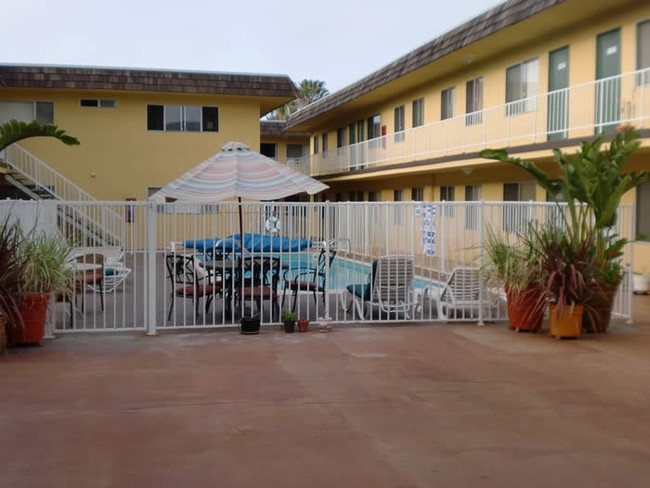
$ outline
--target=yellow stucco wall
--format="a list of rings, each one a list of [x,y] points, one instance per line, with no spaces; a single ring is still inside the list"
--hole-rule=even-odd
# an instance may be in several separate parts
[[[404,158],[399,144],[395,144],[391,154],[391,135],[395,132],[394,111],[396,107],[405,106],[405,129],[412,129],[412,101],[424,97],[425,125],[441,120],[441,91],[455,86],[454,117],[466,113],[466,81],[483,76],[483,108],[500,107],[486,116],[490,119],[467,129],[469,136],[476,132],[477,140],[481,140],[485,132],[500,133],[505,125],[509,125],[511,134],[519,126],[528,127],[527,123],[535,120],[545,128],[546,118],[541,105],[537,111],[507,117],[503,106],[505,102],[506,68],[536,58],[539,62],[538,94],[548,91],[549,52],[569,46],[569,82],[571,86],[594,81],[596,70],[596,39],[598,35],[620,27],[621,47],[621,72],[626,73],[636,70],[637,39],[636,32],[638,22],[650,19],[650,4],[639,2],[629,7],[621,8],[613,3],[609,14],[590,18],[587,10],[584,14],[585,18],[571,29],[565,29],[549,34],[548,29],[544,29],[545,34],[532,42],[518,44],[514,41],[507,49],[484,59],[477,57],[452,72],[436,78],[417,88],[400,91],[399,83],[394,84],[395,88],[382,87],[382,91],[390,93],[382,97],[382,101],[362,109],[340,111],[346,115],[332,120],[331,114],[326,114],[324,125],[318,127],[318,120],[312,121],[317,127],[312,131],[311,150],[313,155],[313,136],[318,135],[321,140],[324,133],[328,136],[330,152],[334,149],[337,127],[347,128],[350,123],[360,120],[366,121],[366,132],[368,118],[379,112],[382,126],[386,126],[389,154],[376,166],[383,166],[413,160],[413,156]],[[581,103],[572,109],[583,111],[582,116],[587,120],[593,120],[593,94],[585,92],[584,97],[589,103]],[[630,91],[634,89],[631,76],[623,87],[622,100],[624,103]],[[592,137],[593,128],[570,132],[572,137]],[[540,142],[532,138],[526,139],[526,134],[520,134],[517,145]],[[492,42],[489,38],[478,43],[477,52],[483,42],[487,45]],[[406,153],[419,151],[409,146]],[[408,174],[409,169],[402,169],[401,174]],[[406,146],[413,143],[408,139]],[[504,146],[511,141],[503,141]],[[481,148],[471,147],[471,151]],[[425,158],[424,153],[419,159]]]
[[[126,197],[146,198],[148,187],[162,186],[217,152],[224,143],[233,140],[245,143],[255,150],[260,150],[259,101],[253,98],[161,93],[42,90],[24,90],[2,89],[0,93],[0,100],[33,101],[54,101],[55,124],[80,140],[81,146],[68,147],[52,139],[33,139],[24,141],[21,145],[99,200],[122,200]],[[219,132],[177,132],[147,131],[146,104],[214,106],[219,107]],[[117,108],[80,107],[80,98],[113,99],[117,101]]]

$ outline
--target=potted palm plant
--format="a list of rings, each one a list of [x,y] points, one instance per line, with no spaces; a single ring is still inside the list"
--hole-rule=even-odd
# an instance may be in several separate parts
[[[587,308],[583,325],[586,330],[606,333],[615,293],[622,278],[622,250],[628,241],[618,237],[614,231],[619,204],[623,195],[639,185],[650,180],[650,172],[627,172],[624,166],[640,145],[639,133],[632,126],[621,126],[607,148],[603,147],[604,141],[602,135],[590,142],[583,141],[578,152],[572,156],[557,149],[552,150],[559,178],[542,170],[534,163],[509,156],[506,150],[487,149],[480,152],[481,157],[510,163],[526,171],[557,201],[563,196],[566,201],[566,212],[560,212],[569,246],[574,252],[586,242],[591,242],[590,261],[593,266],[589,286],[592,292],[587,300]]]
[[[544,272],[541,262],[541,257],[534,246],[529,245],[529,241],[521,236],[497,235],[492,228],[488,228],[483,246],[483,250],[486,256],[481,272],[488,284],[504,288],[507,299],[507,308],[510,324],[510,328],[516,331],[537,331],[541,328],[544,315],[545,304],[542,299],[543,291],[542,285]]]
[[[14,329],[14,342],[18,344],[40,344],[44,336],[47,308],[52,292],[69,293],[71,286],[72,268],[67,265],[67,260],[72,248],[60,234],[40,232],[33,230],[24,235],[19,231],[19,244],[17,250],[18,259],[23,263],[21,278],[18,283],[16,296],[22,319],[22,327]]]

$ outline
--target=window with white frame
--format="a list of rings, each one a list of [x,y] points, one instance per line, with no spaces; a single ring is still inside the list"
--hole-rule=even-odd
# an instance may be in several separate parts
[[[314,154],[318,154],[320,149],[319,146],[320,142],[319,137],[318,135],[315,135],[313,139],[313,142]]]
[[[454,206],[453,202],[455,201],[455,186],[440,186],[440,200],[446,202],[451,202],[451,204],[447,204],[443,205],[443,210],[442,215],[446,217],[454,217]]]
[[[352,145],[356,143],[356,127],[355,123],[351,123],[348,127],[348,145]]]
[[[441,91],[441,120],[453,118],[454,114],[454,106],[455,88],[451,87]]]
[[[393,213],[393,222],[397,225],[403,223],[403,206],[398,204],[394,206]],[[400,189],[394,189],[393,200],[395,202],[401,202],[403,199],[403,191]]]
[[[218,113],[218,107],[198,106],[166,105],[147,105],[147,129],[151,131],[194,132],[218,132],[219,128]]]
[[[346,135],[346,129],[344,128],[338,128],[337,131],[337,148],[341,148],[346,145],[345,137]]]
[[[322,151],[324,155],[328,150],[328,137],[327,133],[323,133],[321,137],[322,137]]]
[[[465,213],[465,228],[469,230],[478,230],[478,212],[479,208],[478,205],[467,203]],[[478,202],[481,198],[481,187],[478,185],[467,185],[465,188],[465,202]]]
[[[415,187],[411,189],[411,200],[414,201],[424,201],[424,189],[421,187]]]
[[[287,144],[287,160],[297,162],[302,158],[304,153],[303,149],[303,145],[297,144]]]
[[[537,107],[537,98],[539,83],[539,59],[532,59],[507,68],[506,71],[506,115],[509,116],[535,111]]]
[[[380,115],[375,115],[368,118],[367,123],[367,130],[368,140],[374,139],[380,137],[380,126],[381,122]]]
[[[405,109],[404,105],[400,105],[394,109],[394,142],[400,142],[405,140]]]
[[[117,105],[116,100],[110,99],[80,99],[80,106],[83,107],[109,108],[116,108]]]
[[[650,20],[646,20],[637,24],[637,70],[644,70],[637,76],[637,85],[641,86],[650,84]]]
[[[364,140],[364,130],[365,124],[364,120],[358,120],[356,126],[356,130],[357,142],[363,142]]]
[[[536,189],[534,182],[516,182],[514,183],[504,183],[503,188],[503,199],[504,203],[503,222],[503,229],[507,232],[523,233],[527,231],[528,222],[532,220],[531,210],[529,206],[523,205],[508,205],[508,202],[521,202],[534,201]]]
[[[424,98],[420,98],[412,101],[412,128],[419,127],[424,125]]]
[[[646,182],[636,187],[636,225],[637,235],[639,236],[639,240],[650,241],[650,182]]]
[[[36,101],[15,102],[9,101],[4,101],[0,103],[0,123],[4,123],[14,119],[18,121],[29,123],[35,119],[42,124],[54,124],[54,102]]]
[[[466,125],[476,125],[482,123],[483,97],[483,76],[467,81],[466,86]]]

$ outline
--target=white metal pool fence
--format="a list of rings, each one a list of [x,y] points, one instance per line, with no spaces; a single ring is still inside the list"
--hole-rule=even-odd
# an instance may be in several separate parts
[[[482,323],[507,319],[504,293],[481,282],[474,300],[462,307],[440,310],[439,292],[456,270],[480,268],[483,262],[481,247],[487,228],[513,236],[527,232],[529,222],[559,221],[560,209],[553,203],[523,202],[405,202],[241,203],[244,234],[256,234],[245,257],[267,267],[244,273],[244,286],[237,286],[239,252],[232,252],[227,237],[240,233],[237,202],[208,204],[133,202],[72,202],[50,201],[26,202],[0,201],[0,216],[10,214],[29,227],[35,222],[46,231],[58,231],[78,247],[104,247],[103,231],[119,237],[123,253],[122,261],[111,266],[131,272],[110,291],[88,290],[76,300],[71,314],[69,304],[51,303],[51,327],[58,332],[136,330],[152,333],[163,330],[236,326],[243,314],[259,313],[263,325],[280,324],[279,308],[295,309],[297,317],[340,324],[367,323],[463,321]],[[374,259],[389,255],[414,256],[408,312],[387,313],[363,300],[349,307],[352,295],[346,289],[361,289],[368,281]],[[615,301],[614,316],[630,319],[632,312],[632,275],[628,272]],[[633,206],[620,207],[617,234],[630,239],[635,235]],[[318,268],[319,258],[334,255],[330,265],[321,267],[324,276],[308,274],[311,268]],[[123,215],[125,224],[119,228],[111,227],[115,215]],[[632,245],[625,248],[624,264],[632,264]],[[274,291],[254,288],[265,278]],[[91,227],[78,219],[78,215],[93,215]],[[181,275],[195,284],[180,282]],[[180,268],[187,271],[171,278]]]

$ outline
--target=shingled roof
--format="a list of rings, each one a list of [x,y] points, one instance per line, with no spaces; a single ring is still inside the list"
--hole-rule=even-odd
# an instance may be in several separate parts
[[[260,120],[260,131],[261,135],[266,136],[277,136],[286,138],[289,137],[298,138],[302,137],[305,138],[309,138],[309,132],[295,132],[297,131],[287,132],[285,131],[286,125],[286,121],[280,120]]]
[[[290,100],[297,97],[295,85],[287,75],[271,75],[209,72],[197,72],[112,68],[49,66],[15,65],[0,65],[0,87],[64,89],[112,90],[208,94],[266,97],[275,97]]]
[[[565,2],[567,0],[510,0],[493,8],[420,47],[380,69],[331,95],[317,101],[292,114],[287,123],[287,128],[293,127],[305,121],[332,110],[435,61],[453,52],[492,35],[501,30],[534,16],[542,11]]]

